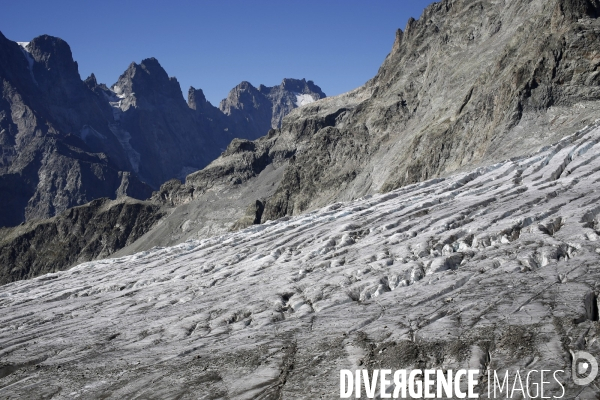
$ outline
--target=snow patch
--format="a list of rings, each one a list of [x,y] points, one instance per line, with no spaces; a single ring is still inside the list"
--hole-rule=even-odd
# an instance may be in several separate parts
[[[304,105],[309,104],[315,101],[315,99],[310,94],[306,94],[294,93],[296,97],[296,106],[300,107]]]
[[[26,58],[28,63],[28,67],[31,77],[37,86],[37,82],[33,74],[33,70],[34,60],[27,47],[28,46],[30,42],[17,42],[17,43],[21,48],[21,50]]]
[[[87,125],[83,125],[85,126],[81,129],[80,134],[81,139],[87,142],[87,139],[91,136],[104,140],[106,140],[106,137],[97,131],[93,128]]]
[[[119,99],[123,99],[126,98],[126,94],[122,92],[122,90],[119,86],[115,85],[112,88],[112,90],[117,98]]]

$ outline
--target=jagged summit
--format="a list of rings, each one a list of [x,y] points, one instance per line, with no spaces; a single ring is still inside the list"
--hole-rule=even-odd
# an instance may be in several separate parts
[[[90,86],[93,87],[98,85],[97,79],[94,73],[91,73],[89,77],[84,80],[84,83],[86,83],[86,85],[90,87]]]
[[[192,109],[196,110],[198,108],[203,108],[206,103],[211,104],[206,98],[202,89],[197,89],[190,85],[188,92],[188,106]]]
[[[269,87],[261,84],[258,88],[246,81],[242,82],[231,91],[226,99],[221,101],[219,108],[222,112],[233,119],[234,137],[248,138],[252,136],[258,137],[261,132],[265,133],[270,129],[280,128],[283,117],[296,108],[326,97],[320,88],[311,81],[285,78],[280,85]],[[254,131],[244,131],[241,127],[249,125]]]
[[[292,92],[299,93],[314,94],[315,100],[326,97],[325,93],[323,93],[320,87],[314,84],[315,83],[311,80],[306,81],[306,78],[300,79],[295,79],[285,78],[279,86],[283,90],[291,91]]]
[[[150,102],[160,101],[161,97],[165,97],[174,101],[183,100],[181,88],[178,81],[175,77],[169,77],[167,73],[160,64],[158,60],[152,57],[142,60],[139,64],[132,62],[128,68],[119,78],[113,86],[114,91],[119,94],[129,95],[135,93],[137,98],[143,98]]]

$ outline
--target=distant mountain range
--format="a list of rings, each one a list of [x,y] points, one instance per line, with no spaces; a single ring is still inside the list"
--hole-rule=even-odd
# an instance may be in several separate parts
[[[284,115],[300,105],[326,97],[312,81],[285,79],[280,86],[256,88],[246,81],[234,88],[218,109],[208,102],[200,89],[189,88],[187,104],[184,99],[178,81],[168,75],[155,58],[131,64],[112,87],[97,82],[93,74],[82,82],[68,43],[58,38],[44,35],[27,42],[16,43],[7,39],[0,33],[0,78],[4,86],[0,103],[0,195],[0,226],[14,226],[23,222],[48,218],[68,209],[101,197],[116,198],[123,196],[145,199],[162,184],[172,178],[183,178],[188,174],[206,166],[222,152],[233,138],[239,137],[252,140],[264,135],[272,128],[278,128]]]

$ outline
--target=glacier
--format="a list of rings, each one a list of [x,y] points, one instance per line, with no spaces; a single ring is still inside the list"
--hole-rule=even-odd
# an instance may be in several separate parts
[[[339,369],[412,368],[523,370],[562,369],[567,397],[598,398],[598,386],[578,387],[570,381],[571,350],[583,350],[600,357],[597,295],[600,290],[600,127],[596,123],[530,155],[344,203],[340,202],[296,217],[288,217],[207,239],[190,241],[168,248],[156,248],[130,256],[87,262],[69,270],[0,286],[0,396],[7,398],[235,398],[246,399],[339,397]],[[545,390],[561,394],[557,384]]]

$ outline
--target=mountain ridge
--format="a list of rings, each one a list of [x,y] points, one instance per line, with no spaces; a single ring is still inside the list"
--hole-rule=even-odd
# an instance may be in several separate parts
[[[6,84],[0,114],[0,142],[2,158],[0,165],[0,187],[3,195],[0,204],[8,211],[0,219],[0,226],[13,226],[25,221],[46,218],[98,198],[107,197],[114,199],[123,194],[140,199],[149,198],[153,189],[172,178],[182,178],[191,172],[200,169],[216,158],[235,136],[229,118],[207,102],[202,94],[201,111],[193,97],[196,89],[190,88],[192,95],[186,103],[176,78],[169,77],[156,58],[143,59],[139,64],[132,62],[112,87],[97,82],[94,74],[82,81],[68,43],[61,39],[45,35],[17,44],[0,35],[0,79]],[[237,132],[253,140],[266,133],[255,127],[249,131],[243,121],[237,123]],[[247,108],[249,115],[256,111]]]

